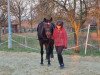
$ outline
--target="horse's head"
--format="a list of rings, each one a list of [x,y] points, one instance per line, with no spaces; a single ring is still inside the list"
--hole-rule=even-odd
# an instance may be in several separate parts
[[[46,36],[48,39],[51,38],[52,34],[52,25],[51,21],[52,23],[52,19],[53,18],[49,19],[44,18],[43,25],[44,23],[44,29]]]

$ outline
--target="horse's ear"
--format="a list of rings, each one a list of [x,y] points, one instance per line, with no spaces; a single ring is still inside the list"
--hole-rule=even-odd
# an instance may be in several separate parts
[[[45,17],[43,21],[46,22],[46,18]]]
[[[49,21],[52,22],[53,18],[52,20],[52,16]]]

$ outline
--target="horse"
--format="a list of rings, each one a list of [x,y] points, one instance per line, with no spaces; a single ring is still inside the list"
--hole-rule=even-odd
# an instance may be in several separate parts
[[[53,52],[54,44],[54,40],[52,39],[53,31],[55,27],[54,23],[52,23],[52,18],[48,19],[44,18],[43,21],[38,24],[37,30],[37,34],[39,42],[40,47],[41,49],[40,54],[41,52],[41,63],[39,64],[43,65],[44,64],[43,61],[43,53],[44,55],[43,44],[45,46],[46,54],[46,58],[48,62],[48,66],[50,66],[51,65],[50,58],[53,58]]]

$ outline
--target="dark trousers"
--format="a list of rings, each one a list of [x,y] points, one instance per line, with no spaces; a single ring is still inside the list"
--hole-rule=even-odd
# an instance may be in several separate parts
[[[63,61],[62,50],[63,52],[63,46],[56,46],[55,49],[56,47],[57,57],[58,55],[58,60],[60,65],[63,64],[64,64]]]

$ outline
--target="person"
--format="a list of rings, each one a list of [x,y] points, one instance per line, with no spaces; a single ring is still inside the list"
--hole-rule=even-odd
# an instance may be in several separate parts
[[[64,27],[63,26],[63,21],[59,20],[58,22],[57,20],[56,26],[53,33],[53,37],[56,50],[58,59],[60,66],[60,68],[64,68],[64,64],[63,60],[62,51],[67,48],[67,39],[68,41],[67,37],[67,33]]]

